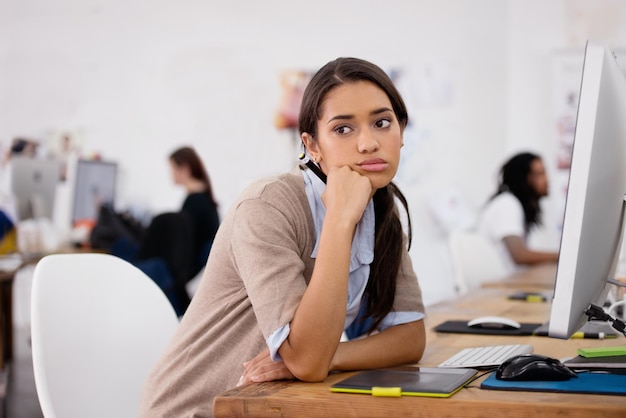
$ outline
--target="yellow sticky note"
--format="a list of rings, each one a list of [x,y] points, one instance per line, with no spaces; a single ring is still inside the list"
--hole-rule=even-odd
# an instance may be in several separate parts
[[[374,396],[389,397],[401,397],[402,395],[402,388],[400,387],[372,387],[372,395]]]

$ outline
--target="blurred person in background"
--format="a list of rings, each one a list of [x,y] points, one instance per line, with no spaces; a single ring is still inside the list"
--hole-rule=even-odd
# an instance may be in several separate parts
[[[519,267],[549,262],[556,262],[558,258],[558,252],[536,251],[528,247],[528,238],[533,229],[541,225],[542,212],[539,201],[549,193],[549,182],[543,162],[540,156],[529,152],[523,152],[513,156],[501,167],[499,184],[495,193],[490,198],[481,214],[479,221],[479,230],[497,249],[505,263],[513,273]]]
[[[98,228],[104,233],[115,237],[110,247],[110,253],[130,261],[152,278],[165,292],[180,317],[184,313],[191,300],[185,285],[198,274],[204,267],[220,222],[217,203],[214,198],[211,183],[204,165],[196,151],[192,147],[184,146],[173,151],[168,158],[173,182],[186,190],[186,196],[181,208],[178,212],[161,213],[153,218],[145,230],[139,231],[115,213],[100,214],[109,221],[100,222],[94,229],[97,235]],[[92,230],[92,243],[95,235]]]

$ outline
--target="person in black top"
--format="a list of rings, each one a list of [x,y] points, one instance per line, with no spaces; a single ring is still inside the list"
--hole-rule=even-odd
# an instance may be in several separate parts
[[[182,147],[173,152],[169,158],[174,183],[184,187],[188,194],[182,206],[181,212],[188,215],[191,222],[193,233],[193,247],[192,251],[195,256],[192,262],[192,267],[188,273],[190,279],[197,275],[206,262],[211,245],[220,223],[217,204],[213,196],[211,184],[205,168],[200,158],[194,149],[190,147]]]
[[[220,223],[217,204],[213,196],[211,184],[205,168],[199,156],[193,148],[186,146],[177,149],[169,155],[169,160],[173,182],[185,188],[187,194],[180,211],[163,213],[156,215],[145,230],[138,234],[129,234],[125,226],[113,217],[111,222],[101,227],[110,235],[116,237],[110,249],[110,253],[125,259],[132,263],[153,279],[165,293],[179,316],[183,314],[191,301],[185,285],[200,272],[206,263],[214,238]]]

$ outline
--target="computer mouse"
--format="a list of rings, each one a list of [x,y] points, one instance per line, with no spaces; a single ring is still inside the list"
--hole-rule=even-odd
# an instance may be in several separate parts
[[[577,377],[576,373],[556,359],[537,354],[520,354],[512,357],[503,362],[496,370],[496,378],[502,380],[517,380],[556,381],[562,381]]]
[[[521,324],[511,319],[503,317],[497,316],[482,316],[468,321],[467,325],[472,328],[497,329],[506,329],[511,330],[516,329],[520,329]]]

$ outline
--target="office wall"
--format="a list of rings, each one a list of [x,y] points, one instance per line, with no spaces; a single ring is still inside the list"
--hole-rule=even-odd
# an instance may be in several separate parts
[[[265,2],[188,0],[175,2],[163,0],[58,0],[52,3],[33,0],[3,0],[0,4],[0,143],[6,144],[17,134],[46,139],[69,129],[80,137],[84,154],[95,152],[120,164],[119,206],[138,205],[156,212],[178,208],[184,195],[170,181],[166,157],[177,146],[190,143],[200,151],[207,165],[223,214],[245,185],[257,177],[288,170],[295,165],[298,150],[292,134],[275,129],[272,122],[280,97],[280,72],[290,69],[314,70],[337,56],[356,56],[368,59],[397,74],[414,123],[406,134],[403,160],[397,180],[410,201],[414,232],[412,255],[428,304],[453,295],[453,275],[442,225],[433,216],[433,207],[441,207],[452,197],[477,210],[494,187],[497,167],[510,152],[526,147],[551,153],[551,132],[545,104],[549,101],[549,61],[552,51],[561,48],[582,48],[584,33],[595,28],[575,26],[587,15],[604,17],[609,9],[612,21],[624,16],[626,7],[615,1],[464,0],[306,1],[270,0]],[[623,33],[604,32],[602,38],[616,43]],[[554,245],[554,234],[548,234],[541,244]]]
[[[546,2],[533,1],[510,1],[508,10],[507,51],[508,73],[507,90],[507,122],[506,135],[510,152],[526,148],[538,151],[543,155],[551,182],[551,195],[542,201],[544,212],[544,229],[534,236],[533,243],[540,248],[554,248],[558,246],[568,177],[568,172],[557,169],[558,135],[556,101],[563,98],[554,96],[562,93],[563,83],[578,90],[580,76],[576,71],[581,71],[586,40],[601,42],[617,50],[619,63],[626,71],[626,55],[622,56],[626,42],[626,3],[618,0],[585,0]],[[572,64],[567,72],[555,69],[564,62]],[[568,76],[568,81],[560,79]]]

